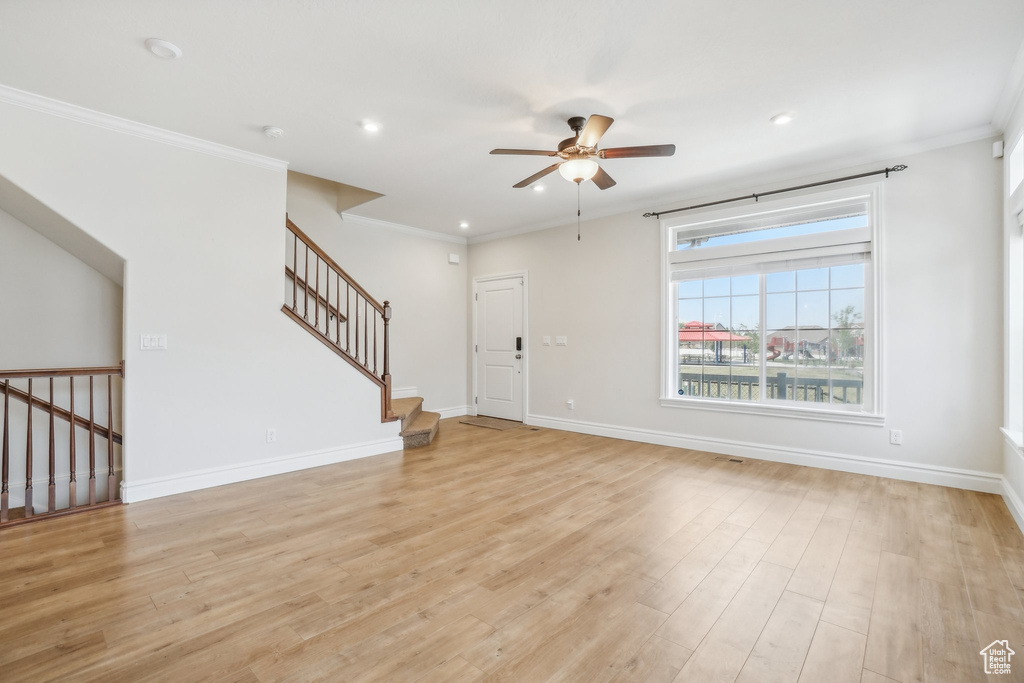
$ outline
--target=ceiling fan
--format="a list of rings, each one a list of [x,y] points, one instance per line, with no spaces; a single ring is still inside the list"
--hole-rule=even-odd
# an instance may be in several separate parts
[[[575,135],[560,142],[556,151],[509,149],[493,149],[491,155],[522,155],[560,157],[560,161],[515,184],[513,188],[524,188],[551,173],[557,169],[564,178],[578,184],[592,179],[602,191],[617,184],[592,158],[611,159],[645,157],[668,157],[675,153],[675,145],[655,145],[597,149],[597,145],[614,120],[609,117],[595,114],[586,119],[577,116],[568,119],[568,125],[574,131]]]

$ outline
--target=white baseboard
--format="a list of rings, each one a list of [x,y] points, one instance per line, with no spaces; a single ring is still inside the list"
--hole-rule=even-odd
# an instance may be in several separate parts
[[[1008,480],[1004,476],[1002,479],[1002,489],[1001,493],[1005,503],[1021,530],[1024,531],[1024,503],[1013,488]]]
[[[446,408],[429,409],[434,412],[438,412],[442,419],[465,416],[469,414],[470,407],[467,404],[462,406],[458,406]]]
[[[958,488],[983,492],[1005,494],[1007,487],[1001,474],[859,456],[801,449],[782,448],[747,442],[684,435],[675,433],[633,428],[534,415],[529,415],[527,424],[554,429],[641,442],[820,468]]]
[[[382,440],[323,450],[309,452],[215,468],[193,471],[171,476],[132,481],[122,482],[122,499],[129,503],[254,479],[402,450],[403,442],[399,436]]]
[[[411,398],[419,396],[417,387],[407,387],[403,388],[392,388],[392,399]]]

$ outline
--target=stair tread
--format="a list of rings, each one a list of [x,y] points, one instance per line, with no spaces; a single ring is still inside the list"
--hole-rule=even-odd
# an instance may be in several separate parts
[[[407,428],[400,432],[400,435],[404,437],[432,432],[437,425],[440,419],[440,413],[427,411],[422,411],[412,422]]]
[[[410,415],[422,406],[423,397],[411,397],[407,398],[393,399],[391,405],[392,411],[397,418],[403,419]]]

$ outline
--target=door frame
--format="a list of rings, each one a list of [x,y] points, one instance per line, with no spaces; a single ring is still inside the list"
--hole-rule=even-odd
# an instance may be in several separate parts
[[[530,361],[529,342],[529,317],[528,313],[529,299],[529,281],[528,270],[522,270],[498,274],[474,277],[472,281],[472,343],[473,347],[472,356],[472,402],[469,407],[471,415],[477,415],[478,383],[478,360],[477,356],[478,336],[477,328],[478,318],[478,287],[480,283],[491,281],[521,277],[523,281],[523,352],[524,356],[522,366],[522,404],[523,424],[530,424],[528,407],[529,403],[529,365]]]

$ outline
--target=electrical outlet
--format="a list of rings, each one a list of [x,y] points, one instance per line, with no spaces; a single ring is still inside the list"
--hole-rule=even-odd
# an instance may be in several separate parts
[[[566,402],[568,409],[573,410],[574,408],[574,400],[569,398]]]
[[[277,442],[277,435],[276,428],[268,428],[266,432],[266,443],[273,443]]]
[[[889,443],[892,445],[902,445],[903,441],[902,430],[891,429],[889,435]]]

